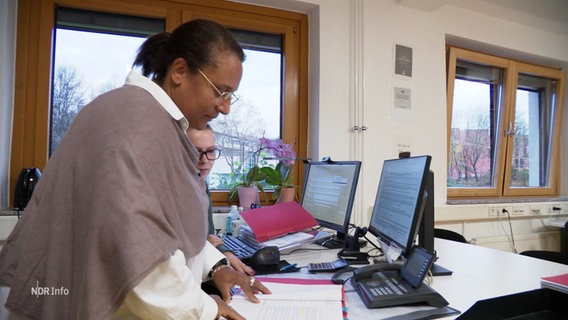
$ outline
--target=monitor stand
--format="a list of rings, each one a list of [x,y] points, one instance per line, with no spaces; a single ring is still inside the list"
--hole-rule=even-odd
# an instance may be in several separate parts
[[[357,231],[355,236],[346,235],[346,245],[344,249],[340,250],[337,254],[338,257],[346,261],[349,265],[365,264],[369,264],[369,257],[368,253],[360,251],[361,237],[363,237],[367,230],[366,231],[366,227],[363,232],[360,231],[358,226]]]
[[[331,238],[328,237],[316,240],[314,243],[329,249],[339,249],[346,248],[347,246],[346,242],[345,237],[339,237],[336,235]],[[368,242],[362,239],[358,239],[359,248],[360,247],[364,247],[367,243]],[[351,238],[353,236],[347,236]]]
[[[334,236],[330,238],[328,237],[316,240],[314,243],[329,249],[337,249],[344,248],[345,244],[345,240],[343,239],[338,238],[337,236]]]
[[[434,263],[431,267],[430,270],[433,276],[443,276],[452,275],[453,271],[452,271]]]
[[[355,251],[347,249],[341,249],[337,254],[338,258],[345,260],[349,265],[369,264],[369,257],[368,253],[359,251]]]

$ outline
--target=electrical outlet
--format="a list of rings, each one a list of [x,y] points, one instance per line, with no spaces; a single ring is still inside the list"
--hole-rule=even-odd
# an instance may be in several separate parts
[[[543,210],[541,206],[531,206],[530,209],[530,215],[541,215]]]
[[[491,217],[506,217],[508,212],[512,214],[513,209],[509,206],[491,206],[490,208],[489,206],[488,215]],[[505,210],[506,210],[506,212],[502,211]]]
[[[561,214],[563,213],[562,206],[561,206],[557,204],[547,205],[547,214],[552,215],[556,215]]]
[[[501,209],[500,207],[489,207],[488,210],[488,215],[491,217],[495,217],[499,216]]]

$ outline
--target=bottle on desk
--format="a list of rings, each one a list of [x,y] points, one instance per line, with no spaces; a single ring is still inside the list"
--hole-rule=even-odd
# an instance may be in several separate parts
[[[229,235],[237,235],[232,233],[238,232],[238,230],[233,230],[239,228],[233,228],[234,226],[234,222],[238,220],[240,215],[239,212],[238,208],[236,205],[232,205],[229,214],[227,215],[226,222],[226,234]]]
[[[239,236],[240,232],[240,229],[243,224],[247,225],[246,224],[242,218],[241,213],[243,212],[244,208],[242,207],[238,207],[238,213],[237,219],[232,220],[232,235],[235,236]]]

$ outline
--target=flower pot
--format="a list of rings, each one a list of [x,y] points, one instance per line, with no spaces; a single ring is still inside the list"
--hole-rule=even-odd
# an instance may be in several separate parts
[[[276,202],[277,203],[283,203],[295,201],[295,197],[296,189],[293,187],[284,187],[280,189],[280,193]]]
[[[250,209],[252,204],[256,205],[260,204],[259,195],[259,190],[255,187],[248,187],[240,186],[237,191],[238,193],[239,202],[240,206],[244,208],[245,210]]]

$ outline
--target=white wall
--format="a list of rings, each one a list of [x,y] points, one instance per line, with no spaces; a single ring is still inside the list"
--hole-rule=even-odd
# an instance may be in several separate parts
[[[355,212],[355,223],[365,225],[369,220],[382,163],[385,159],[397,157],[397,143],[410,144],[412,155],[429,154],[433,156],[432,168],[435,173],[436,221],[488,219],[488,205],[446,205],[446,90],[445,43],[453,43],[534,62],[566,67],[568,63],[568,24],[518,11],[513,1],[501,1],[502,7],[489,1],[443,0],[309,0],[302,1],[245,0],[239,1],[308,13],[310,26],[310,119],[309,156],[316,159],[329,154],[333,159],[359,159],[364,161]],[[394,43],[413,47],[413,78],[394,76]],[[476,222],[449,225],[474,237],[499,235],[503,233],[500,222]],[[392,95],[393,85],[412,89],[412,111],[401,114],[392,111]],[[543,227],[540,223],[534,224],[529,219],[515,222],[516,231],[530,233]],[[559,5],[558,9],[568,13],[568,3],[552,0],[546,4]],[[369,128],[365,133],[352,133],[351,128],[363,124]],[[563,164],[563,195],[567,195],[566,165]],[[535,8],[543,4],[538,0],[523,2]],[[563,147],[567,146],[567,128],[565,124],[563,136]],[[561,163],[566,163],[565,147]]]
[[[0,3],[0,98],[0,209],[4,209],[8,207],[9,203],[9,170],[12,126],[13,102],[14,83],[16,19],[17,15],[17,0],[2,0]]]

